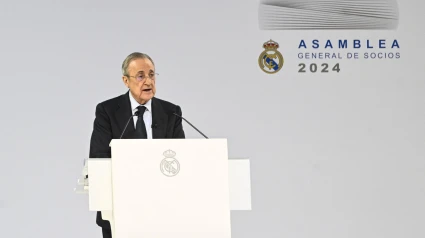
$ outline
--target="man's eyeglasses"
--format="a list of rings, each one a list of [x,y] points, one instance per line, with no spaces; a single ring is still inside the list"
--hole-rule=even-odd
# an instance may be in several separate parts
[[[157,73],[151,73],[147,76],[146,76],[143,74],[139,74],[135,76],[129,76],[127,77],[132,77],[136,78],[137,81],[143,81],[147,79],[148,78],[152,79],[150,80],[155,80],[156,76],[160,75]]]

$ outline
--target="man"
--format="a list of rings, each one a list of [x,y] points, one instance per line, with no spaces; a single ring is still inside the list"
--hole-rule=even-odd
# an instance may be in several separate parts
[[[185,138],[185,134],[182,126],[182,119],[173,114],[175,113],[181,116],[182,112],[180,107],[169,102],[154,97],[156,90],[155,84],[156,76],[154,62],[147,54],[136,52],[127,56],[122,65],[122,80],[129,90],[125,94],[97,104],[94,123],[90,144],[90,158],[111,158],[111,151],[109,144],[112,139],[126,138],[127,139],[148,139],[171,138]],[[103,238],[111,238],[111,228],[109,222],[102,219],[101,213],[97,212],[96,223],[102,228]],[[131,117],[136,114],[138,116]]]

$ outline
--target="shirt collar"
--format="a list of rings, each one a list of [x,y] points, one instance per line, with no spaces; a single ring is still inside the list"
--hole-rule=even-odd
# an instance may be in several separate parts
[[[129,92],[129,96],[131,104],[131,107],[133,114],[136,110],[137,112],[137,107],[141,105],[141,104],[138,103],[134,98],[131,93],[132,92]],[[151,103],[152,99],[151,99],[142,106],[144,106],[148,109],[146,110],[151,112]]]

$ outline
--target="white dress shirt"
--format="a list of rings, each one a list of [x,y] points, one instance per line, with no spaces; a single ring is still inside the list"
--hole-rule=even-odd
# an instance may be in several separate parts
[[[152,121],[152,113],[151,100],[149,100],[146,104],[142,105],[140,104],[135,100],[130,91],[129,95],[131,104],[132,113],[134,114],[137,110],[137,107],[140,106],[145,106],[146,108],[146,110],[143,115],[143,118],[145,125],[148,139],[152,139],[152,127],[151,129]],[[137,121],[137,117],[133,117],[134,124],[134,128],[136,128]]]

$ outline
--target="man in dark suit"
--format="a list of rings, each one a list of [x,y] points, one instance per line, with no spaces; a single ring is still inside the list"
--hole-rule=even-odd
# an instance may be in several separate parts
[[[90,144],[90,158],[111,158],[111,151],[109,144],[112,139],[126,138],[127,139],[149,139],[172,138],[185,138],[185,134],[182,126],[182,119],[173,114],[175,113],[181,116],[182,112],[180,107],[169,102],[154,97],[156,90],[155,84],[156,76],[154,62],[147,54],[136,52],[127,56],[122,65],[122,79],[124,83],[129,89],[126,93],[98,104],[96,110],[94,124]],[[111,238],[111,230],[110,223],[102,218],[101,213],[97,212],[96,223],[102,228],[103,238]],[[137,117],[137,121],[132,119]]]

